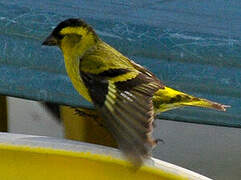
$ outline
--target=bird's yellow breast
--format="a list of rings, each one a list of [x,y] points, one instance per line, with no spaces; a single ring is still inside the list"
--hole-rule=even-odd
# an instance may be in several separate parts
[[[84,84],[80,75],[79,66],[80,60],[76,58],[70,58],[64,57],[65,59],[65,65],[68,76],[69,76],[74,87],[78,92],[80,95],[84,97],[87,101],[92,102],[87,89]]]

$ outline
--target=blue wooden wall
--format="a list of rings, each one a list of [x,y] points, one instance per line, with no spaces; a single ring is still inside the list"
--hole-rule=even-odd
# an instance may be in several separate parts
[[[75,92],[65,72],[63,59],[58,48],[42,47],[41,42],[61,20],[72,17],[79,17],[85,20],[94,27],[101,38],[132,59],[150,69],[167,85],[185,92],[233,106],[226,113],[194,108],[185,108],[164,113],[159,117],[172,120],[241,127],[241,22],[241,0],[228,1],[224,0],[202,1],[170,0],[150,1],[140,0],[110,1],[112,0],[91,1],[61,0],[57,1],[43,0],[19,0],[0,0],[0,94],[44,101],[50,101],[74,106],[83,105],[90,105]]]

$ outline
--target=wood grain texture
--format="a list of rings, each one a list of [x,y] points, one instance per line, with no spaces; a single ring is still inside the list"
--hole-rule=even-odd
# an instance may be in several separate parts
[[[92,25],[101,38],[129,57],[148,68],[153,72],[167,85],[188,93],[232,106],[226,113],[189,108],[162,113],[161,118],[184,121],[228,126],[241,127],[241,99],[240,95],[241,81],[241,1],[237,0],[230,1],[220,0],[209,1],[205,0],[199,2],[182,0],[176,1],[171,0],[151,1],[138,0],[132,1],[119,1],[113,2],[108,0],[96,1],[85,1],[81,2],[72,0],[48,1],[49,0],[35,1],[31,0],[17,1],[0,0],[0,93],[30,99],[50,101],[74,106],[83,105],[90,106],[75,91],[66,75],[62,55],[58,49],[46,47],[41,47],[41,43],[44,39],[60,21],[70,17],[80,17]]]

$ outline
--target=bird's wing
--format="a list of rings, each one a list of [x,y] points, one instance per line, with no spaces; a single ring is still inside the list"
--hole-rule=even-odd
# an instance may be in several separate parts
[[[156,83],[158,83],[162,90],[163,89],[165,88],[165,86],[152,72],[142,66],[138,64],[132,60],[129,60],[129,61],[135,69],[144,74],[150,78],[156,81]]]
[[[154,82],[144,74],[140,72],[135,78],[124,81],[115,82],[111,80],[114,77],[122,75],[128,71],[121,69],[114,69],[108,70],[97,75],[83,72],[80,73],[84,83],[88,90],[91,98],[96,108],[100,113],[103,118],[105,125],[115,138],[117,140],[119,147],[131,161],[138,165],[140,165],[145,158],[149,156],[152,149],[156,142],[151,135],[153,129],[154,113],[152,99],[153,94],[160,88],[158,84]]]

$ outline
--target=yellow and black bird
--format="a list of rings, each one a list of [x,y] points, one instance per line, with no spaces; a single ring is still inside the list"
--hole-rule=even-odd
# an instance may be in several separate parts
[[[104,124],[111,133],[118,143],[119,147],[130,160],[137,164],[141,164],[145,158],[149,156],[152,149],[156,144],[156,140],[152,139],[153,123],[155,115],[165,111],[184,106],[195,106],[215,109],[225,111],[228,106],[219,104],[208,100],[195,97],[178,91],[165,86],[155,75],[140,65],[129,59],[112,47],[100,39],[95,32],[93,28],[80,19],[67,19],[59,24],[42,44],[49,46],[58,46],[61,50],[63,54],[67,73],[70,78],[75,89],[87,100],[93,103],[96,109],[103,118]]]

